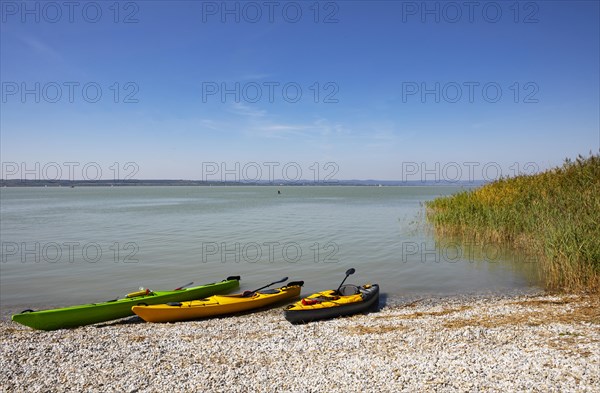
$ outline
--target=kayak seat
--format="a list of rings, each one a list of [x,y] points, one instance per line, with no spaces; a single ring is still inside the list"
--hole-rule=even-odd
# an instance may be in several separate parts
[[[277,289],[267,289],[259,291],[259,293],[264,294],[275,294],[279,293],[279,290]]]
[[[338,291],[341,296],[349,296],[358,294],[360,292],[359,288],[355,285],[348,284],[343,286]]]

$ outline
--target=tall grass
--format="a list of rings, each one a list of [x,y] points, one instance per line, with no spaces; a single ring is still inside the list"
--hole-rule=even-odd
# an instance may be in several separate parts
[[[580,156],[574,161],[567,159],[562,166],[536,175],[523,175],[510,178],[503,178],[474,190],[464,191],[451,196],[438,198],[427,203],[427,218],[438,236],[450,236],[480,243],[491,242],[506,243],[523,249],[538,256],[542,278],[548,289],[572,291],[600,292],[600,155],[591,155],[587,158]]]

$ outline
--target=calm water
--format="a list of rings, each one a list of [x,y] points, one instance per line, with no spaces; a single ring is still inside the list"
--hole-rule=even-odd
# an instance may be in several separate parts
[[[355,267],[358,272],[347,281],[356,283],[377,282],[389,296],[405,295],[503,292],[536,286],[535,264],[507,250],[491,247],[484,249],[454,244],[440,246],[423,226],[421,202],[459,191],[458,187],[119,187],[109,188],[81,187],[76,188],[4,188],[0,190],[2,259],[0,266],[0,297],[2,306],[62,304],[107,300],[144,286],[153,289],[171,289],[192,281],[198,284],[220,280],[229,275],[241,275],[243,289],[254,289],[284,276],[305,281],[305,293],[335,287],[349,267]]]

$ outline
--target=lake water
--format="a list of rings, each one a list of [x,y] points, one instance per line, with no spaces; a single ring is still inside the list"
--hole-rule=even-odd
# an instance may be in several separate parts
[[[0,265],[0,297],[2,306],[36,306],[81,303],[106,300],[137,290],[141,286],[153,289],[172,289],[192,281],[198,284],[221,280],[230,275],[242,275],[242,289],[254,289],[282,277],[305,281],[305,293],[336,287],[349,267],[357,268],[349,283],[377,282],[388,296],[437,295],[511,291],[532,288],[537,285],[535,263],[522,256],[491,245],[484,248],[452,243],[440,245],[424,224],[422,202],[459,191],[460,187],[372,187],[298,186],[224,187],[142,187],[4,188],[0,190],[2,261]]]

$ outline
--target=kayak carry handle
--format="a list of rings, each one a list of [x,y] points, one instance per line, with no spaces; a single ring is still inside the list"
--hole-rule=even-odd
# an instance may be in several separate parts
[[[231,276],[227,277],[225,281],[227,281],[234,280],[239,281],[241,280],[241,276]]]
[[[302,287],[304,285],[304,281],[291,281],[285,286],[289,287],[294,286],[298,286]]]

